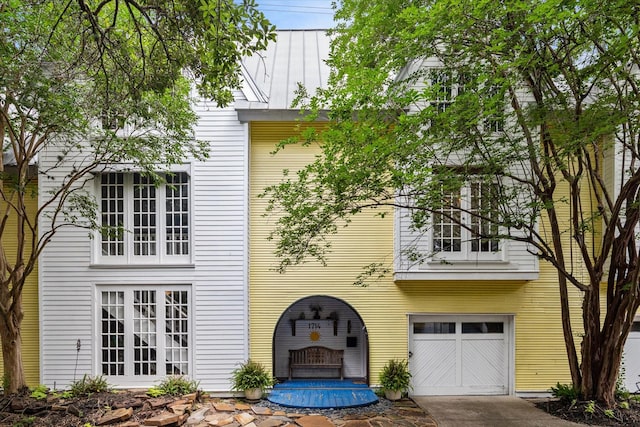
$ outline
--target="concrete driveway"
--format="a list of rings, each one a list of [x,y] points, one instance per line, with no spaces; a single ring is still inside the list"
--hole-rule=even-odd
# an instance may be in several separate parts
[[[533,403],[524,399],[512,396],[412,396],[413,400],[436,420],[438,427],[501,427],[506,426],[529,427],[584,427],[584,425],[561,420],[535,407]]]

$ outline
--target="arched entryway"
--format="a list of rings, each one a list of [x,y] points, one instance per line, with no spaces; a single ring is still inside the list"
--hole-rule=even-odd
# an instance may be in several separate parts
[[[363,320],[355,309],[343,300],[334,297],[323,295],[314,295],[300,299],[289,306],[281,315],[276,325],[273,335],[273,360],[274,376],[281,380],[288,379],[288,357],[290,349],[298,349],[310,346],[322,346],[334,349],[344,349],[344,374],[345,378],[362,381],[369,385],[369,347],[367,330]],[[328,369],[301,369],[296,371],[295,376],[301,378],[327,378],[334,377],[338,374],[336,370]]]

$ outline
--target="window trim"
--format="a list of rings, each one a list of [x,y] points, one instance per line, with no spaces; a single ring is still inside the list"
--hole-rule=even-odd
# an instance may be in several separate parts
[[[94,359],[94,372],[98,375],[102,375],[102,332],[101,328],[102,310],[102,292],[125,292],[124,303],[125,309],[124,336],[125,359],[124,363],[125,375],[105,375],[111,385],[129,387],[136,386],[146,387],[173,374],[164,373],[166,369],[166,362],[164,354],[166,348],[165,311],[164,292],[169,291],[187,291],[188,312],[186,318],[188,331],[187,335],[188,339],[187,352],[188,373],[184,375],[194,378],[195,372],[195,337],[194,333],[195,323],[193,319],[195,310],[194,301],[194,288],[192,284],[181,283],[177,284],[168,283],[164,284],[117,284],[106,283],[94,285],[94,310],[92,318],[96,338],[93,343]],[[133,292],[140,291],[156,291],[156,311],[157,315],[156,334],[156,348],[158,356],[157,364],[163,368],[157,370],[155,375],[137,375],[133,374],[134,364],[133,299]],[[162,306],[157,302],[162,300]]]
[[[99,229],[93,232],[91,266],[104,268],[117,267],[128,267],[132,268],[153,266],[158,267],[193,267],[194,238],[195,234],[194,225],[194,199],[193,194],[194,188],[190,165],[178,165],[163,173],[186,173],[188,180],[188,214],[189,228],[188,255],[166,255],[166,202],[165,183],[156,189],[156,207],[157,253],[152,256],[134,255],[132,222],[133,218],[133,174],[141,171],[137,168],[129,168],[123,165],[117,165],[117,167],[109,167],[94,175],[94,190],[96,195],[98,223],[102,222],[102,209],[101,205],[102,197],[102,189],[101,178],[104,174],[113,173],[120,173],[124,175],[124,208],[125,220],[124,255],[102,255],[102,234]]]

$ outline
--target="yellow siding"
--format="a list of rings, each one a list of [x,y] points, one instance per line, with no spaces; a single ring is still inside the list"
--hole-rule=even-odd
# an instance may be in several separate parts
[[[23,292],[23,304],[24,318],[22,324],[22,353],[27,385],[36,387],[39,383],[39,319],[38,296],[38,270],[36,268],[27,279]],[[8,254],[9,262],[15,257],[15,253],[17,240],[15,231],[16,227],[15,213],[10,216],[4,235],[2,237],[2,242]],[[27,208],[29,212],[36,212],[37,208],[37,197],[34,183],[34,192],[28,191],[27,202]],[[2,358],[0,356],[0,377],[2,376],[3,366]],[[4,203],[0,201],[0,209],[4,209]]]
[[[265,239],[276,221],[273,217],[263,217],[266,201],[257,197],[265,186],[279,181],[283,169],[295,170],[313,158],[314,149],[291,145],[273,157],[270,153],[278,141],[297,133],[296,123],[251,123],[250,206],[250,346],[252,358],[270,366],[272,359],[272,338],[277,321],[285,309],[300,298],[320,294],[340,298],[352,306],[362,317],[369,333],[370,353],[370,379],[375,384],[380,369],[390,357],[406,358],[408,350],[408,313],[494,313],[515,315],[515,385],[517,391],[544,391],[557,382],[570,382],[561,327],[557,279],[555,270],[546,264],[541,264],[539,280],[529,282],[407,282],[394,284],[390,277],[365,288],[354,287],[352,283],[363,267],[371,262],[384,262],[391,266],[393,259],[393,214],[382,219],[372,214],[357,217],[350,226],[333,239],[333,251],[325,268],[314,262],[290,269],[283,276],[272,270],[277,261],[273,254],[274,244]],[[579,312],[580,303],[578,295],[574,292],[572,303]],[[574,318],[574,329],[581,329],[580,318]]]

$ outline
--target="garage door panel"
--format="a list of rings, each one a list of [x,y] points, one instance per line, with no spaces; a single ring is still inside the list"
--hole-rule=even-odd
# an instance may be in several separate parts
[[[426,393],[425,388],[436,386],[456,386],[456,340],[421,340],[416,342],[412,364],[415,368],[412,376],[415,380],[413,384],[414,393]]]
[[[504,358],[505,350],[504,339],[497,339],[493,340],[462,340],[462,387],[478,387],[489,389],[503,390],[505,382],[505,362]]]
[[[623,357],[624,375],[624,384],[627,390],[634,392],[638,392],[638,382],[640,382],[640,321],[635,321],[632,330],[629,335],[625,344]]]
[[[512,320],[512,316],[486,315],[460,316],[448,315],[442,316],[434,315],[412,316],[411,351],[410,367],[413,377],[413,394],[419,395],[474,394],[508,394],[511,368],[511,339],[508,331],[513,331],[509,326]],[[445,329],[442,325],[448,325]]]

